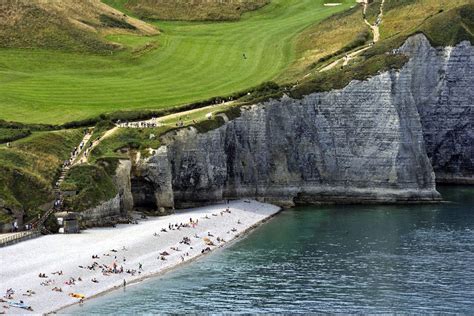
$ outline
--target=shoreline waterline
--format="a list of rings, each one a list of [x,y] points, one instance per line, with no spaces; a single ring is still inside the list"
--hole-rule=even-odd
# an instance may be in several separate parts
[[[48,314],[57,313],[66,308],[79,304],[79,299],[70,297],[69,293],[76,293],[85,296],[85,301],[99,297],[122,288],[124,282],[130,286],[167,273],[201,258],[206,254],[225,247],[242,238],[280,212],[281,208],[273,205],[250,200],[240,200],[224,204],[213,205],[182,211],[178,211],[174,214],[140,221],[138,225],[119,225],[115,228],[95,228],[76,235],[51,235],[0,249],[0,258],[2,269],[0,276],[3,285],[15,291],[14,298],[7,301],[14,302],[24,301],[33,311],[12,307],[5,310],[0,305],[0,312],[23,314]],[[104,272],[103,267],[113,266],[128,272]],[[189,223],[191,219],[199,224],[195,225],[177,226],[178,223]],[[16,259],[15,264],[7,264],[7,258]],[[23,296],[28,290],[32,290],[36,294]],[[52,275],[53,271],[62,271],[61,275]],[[53,291],[54,286],[61,288],[61,292]],[[46,274],[47,278],[38,278],[40,273]],[[180,243],[185,238],[189,238],[189,243]],[[176,224],[177,228],[169,229],[169,225]],[[75,279],[72,285],[67,284],[71,278]],[[96,267],[90,268],[94,261],[98,263]],[[163,251],[169,253],[166,257],[162,256]],[[134,273],[129,274],[129,269],[133,269]],[[93,255],[100,257],[91,259]]]
[[[398,313],[414,314],[439,313],[451,313],[466,314],[473,310],[472,291],[474,283],[474,216],[474,187],[443,188],[439,191],[449,203],[422,205],[351,205],[301,206],[286,210],[241,240],[196,262],[124,290],[115,292],[92,301],[87,304],[66,309],[62,313],[74,315],[114,315],[118,312],[127,315],[165,313],[217,314],[228,313],[250,314],[261,313],[345,313],[349,314]]]
[[[186,261],[178,263],[172,267],[166,268],[161,271],[130,281],[126,286],[133,286],[157,277],[162,276],[168,273],[176,270],[185,266],[193,263],[201,259],[207,255],[226,248],[238,242],[244,238],[260,226],[264,224],[269,221],[280,213],[283,209],[281,207],[279,211],[260,221],[254,224],[250,227],[239,233],[231,240],[222,245],[215,248],[210,252],[198,255]],[[95,299],[106,295],[124,288],[123,284],[122,286],[117,286],[89,297],[85,300],[83,304],[87,304],[87,301]],[[46,313],[46,315],[54,314],[59,313],[64,310],[73,306],[79,305],[79,302],[76,302],[60,308],[56,310]]]

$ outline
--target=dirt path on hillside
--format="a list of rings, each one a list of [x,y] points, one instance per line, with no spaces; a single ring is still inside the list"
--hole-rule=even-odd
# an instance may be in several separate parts
[[[105,132],[101,137],[97,139],[92,141],[91,145],[81,153],[81,154],[73,164],[72,166],[84,163],[87,163],[89,160],[90,154],[94,148],[100,144],[102,140],[103,140],[109,137],[115,133],[119,128],[117,126]]]
[[[381,0],[380,10],[376,21],[374,24],[370,24],[366,18],[365,19],[368,4],[367,1],[363,1],[363,6],[364,22],[368,25],[371,30],[373,34],[373,43],[377,43],[380,39],[380,31],[379,27],[382,22],[383,14],[383,7],[386,0]],[[349,64],[350,60],[359,55],[370,48],[372,44],[371,45],[363,47],[336,60],[328,65],[325,66],[318,71],[323,72],[332,69],[338,65],[342,60],[342,66],[344,67]]]
[[[228,101],[228,102],[211,105],[190,110],[175,113],[147,120],[130,122],[128,123],[119,123],[117,126],[121,128],[139,128],[156,127],[160,126],[167,125],[166,121],[176,119],[202,111],[209,110],[209,114],[214,109],[221,107],[225,107],[226,106],[231,105],[236,101]]]
[[[342,60],[343,62],[343,66],[347,66],[351,59],[352,59],[360,54],[365,51],[369,49],[372,46],[366,46],[362,48],[344,56],[345,57],[340,58],[328,65],[319,70],[321,72],[327,71],[333,68],[338,65]]]
[[[380,37],[380,29],[379,27],[382,22],[383,16],[383,8],[385,1],[386,0],[382,0],[380,6],[379,13],[376,20],[374,24],[370,24],[366,18],[365,18],[367,7],[367,2],[364,2],[364,21],[371,29],[373,33],[373,42],[375,43],[379,41]]]

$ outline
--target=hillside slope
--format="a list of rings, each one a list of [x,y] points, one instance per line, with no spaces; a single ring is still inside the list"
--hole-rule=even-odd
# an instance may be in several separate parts
[[[140,17],[145,18],[167,20],[237,20],[244,12],[255,10],[269,3],[270,0],[180,0],[127,0],[124,7],[131,11]]]
[[[297,35],[307,28],[338,12],[344,11],[354,4],[353,0],[344,0],[342,5],[334,7],[323,6],[323,0],[274,0],[265,7],[242,17],[239,21],[214,23],[204,22],[159,22],[160,36],[111,35],[107,39],[123,44],[130,49],[114,56],[99,56],[88,54],[72,54],[55,51],[25,51],[4,49],[0,50],[0,118],[13,121],[59,123],[88,118],[116,110],[161,109],[234,93],[273,79],[283,72],[295,58],[294,50]]]
[[[108,42],[101,38],[100,34],[123,32],[147,35],[159,33],[154,27],[142,21],[129,17],[97,0],[63,0],[59,1],[47,0],[30,0],[26,1],[10,0],[2,0],[0,4],[0,47],[17,48],[42,48],[77,51],[102,52],[117,48],[119,45]]]

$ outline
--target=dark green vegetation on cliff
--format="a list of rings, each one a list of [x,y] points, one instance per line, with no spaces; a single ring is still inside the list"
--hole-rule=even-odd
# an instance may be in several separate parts
[[[77,195],[65,198],[65,208],[79,212],[95,206],[101,202],[112,198],[118,193],[111,177],[114,175],[117,164],[117,160],[104,160],[99,163],[94,165],[79,165],[71,168],[65,181],[61,186],[63,191],[76,191]]]
[[[68,158],[71,149],[79,143],[82,137],[82,131],[76,130],[66,130],[68,131],[46,132],[37,132],[27,138],[14,142],[10,148],[3,146],[0,147],[0,207],[4,214],[14,214],[20,216],[25,212],[26,218],[37,211],[40,206],[53,200],[52,189],[53,184],[56,180],[62,162]]]

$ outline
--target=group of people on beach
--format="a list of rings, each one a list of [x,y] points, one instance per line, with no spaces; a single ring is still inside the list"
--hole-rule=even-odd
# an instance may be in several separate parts
[[[79,268],[93,273],[89,282],[96,284],[103,281],[100,276],[107,277],[114,275],[128,275],[132,277],[139,275],[144,271],[143,264],[140,262],[138,266],[132,267],[125,257],[125,252],[129,250],[124,246],[120,248],[112,249],[102,254],[91,254],[91,263],[84,265],[78,265]],[[226,240],[214,232],[208,231],[203,234],[196,234],[182,237],[179,243],[159,252],[157,259],[161,261],[166,261],[170,258],[174,257],[182,262],[184,262],[194,248],[198,248],[201,243],[194,240],[202,240],[204,244],[198,253],[205,254],[213,250],[211,248],[226,242]],[[50,291],[63,293],[63,287],[66,286],[72,289],[79,282],[83,282],[82,276],[76,277],[68,276],[59,283],[57,279],[51,278],[44,272],[39,272],[38,277],[44,280],[39,284],[44,287],[52,287]],[[199,224],[199,218],[191,218],[186,222],[169,223],[167,227],[160,230],[163,232],[169,232],[196,228]],[[214,217],[232,213],[229,207],[215,213],[211,213],[200,218],[206,220],[211,220],[211,215]],[[77,293],[69,293],[68,296],[79,299],[81,303],[85,299],[85,295]],[[8,289],[4,298],[10,300],[14,300],[14,289]],[[63,270],[58,270],[50,274],[60,277],[64,275]],[[22,295],[31,296],[36,293],[30,290]],[[235,227],[226,233],[238,231]],[[123,287],[127,284],[126,278],[123,278]],[[29,306],[25,304],[16,302],[20,305],[14,307],[25,306]],[[159,237],[160,235],[155,232],[152,236]],[[236,224],[242,224],[239,218]]]
[[[5,294],[2,299],[1,297],[0,299],[0,303],[8,303],[8,305],[3,305],[1,306],[5,309],[9,309],[10,307],[14,307],[30,311],[34,310],[22,300],[17,301],[13,301],[15,293],[15,290],[12,288],[8,288],[10,289],[7,289]],[[36,294],[37,293],[31,290],[27,290],[26,292],[21,295],[26,296],[32,296]],[[5,314],[5,312],[1,310],[0,314]]]

